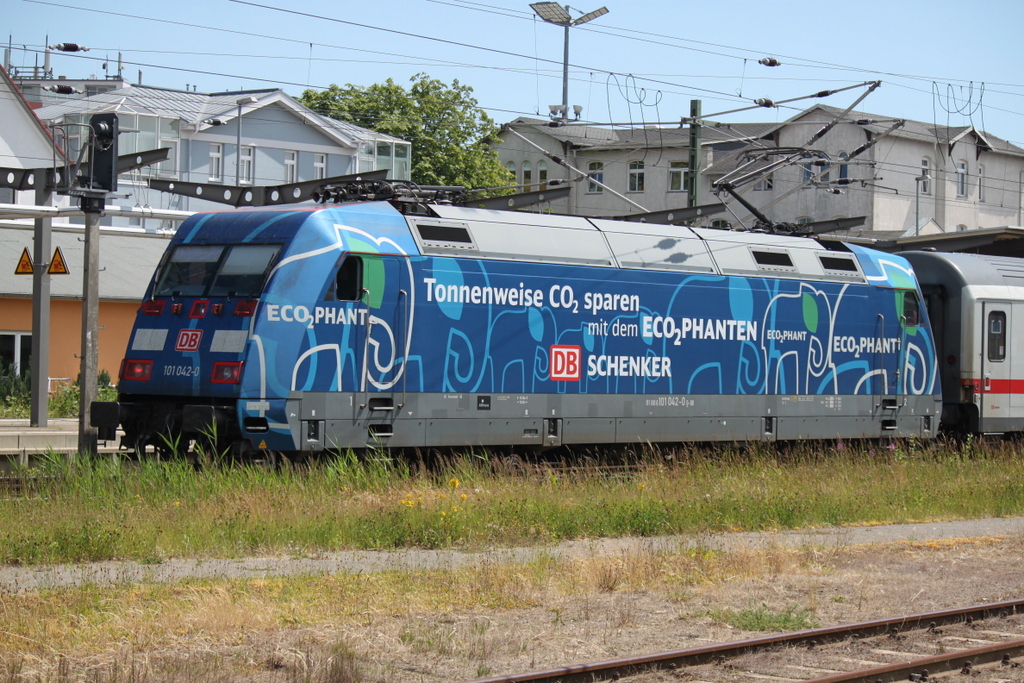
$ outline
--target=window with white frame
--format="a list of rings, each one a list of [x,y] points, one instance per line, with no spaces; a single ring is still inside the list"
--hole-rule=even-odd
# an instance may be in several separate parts
[[[838,158],[840,162],[839,171],[839,180],[848,180],[849,166],[846,162],[849,156],[845,151],[839,151]]]
[[[636,193],[643,192],[645,184],[644,173],[644,161],[629,161],[628,192]]]
[[[376,157],[375,154],[375,144],[372,142],[364,142],[359,145],[358,166],[358,173],[375,170]]]
[[[161,139],[160,146],[168,148],[168,154],[167,159],[156,164],[156,172],[159,176],[173,179],[177,179],[178,175],[177,171],[178,153],[178,140],[173,140]]]
[[[604,166],[603,162],[597,161],[588,163],[588,177],[592,180],[588,183],[587,194],[597,194],[603,192],[603,186],[596,183],[604,183],[603,172]]]
[[[760,179],[754,184],[753,189],[755,191],[769,191],[774,189],[774,181],[773,174],[770,173]]]
[[[546,161],[539,161],[537,167],[538,181],[540,190],[545,190],[548,180],[548,171]]]
[[[509,161],[511,162],[507,162],[506,167],[511,176],[511,180],[512,184],[518,184],[517,170],[517,166],[515,162]]]
[[[314,179],[322,179],[327,177],[327,154],[314,154]]]
[[[688,190],[686,176],[688,168],[688,162],[684,161],[671,161],[669,164],[669,191],[679,192]]]
[[[0,372],[12,369],[14,374],[20,376],[25,374],[30,370],[31,352],[31,332],[0,332]]]
[[[979,165],[978,170],[978,202],[985,202],[985,168],[983,165]]]
[[[393,178],[400,180],[408,180],[411,178],[410,171],[410,166],[411,144],[405,143],[395,143],[394,148],[395,163],[393,171]]]
[[[242,184],[246,184],[250,185],[254,183],[254,148],[251,146],[242,146],[240,149],[240,158],[239,181]]]
[[[176,118],[160,117],[158,125],[158,137],[157,148],[168,148],[168,158],[164,161],[157,164],[153,167],[153,173],[162,177],[176,180],[178,176],[178,149],[180,137],[179,131],[180,119]]]
[[[393,146],[390,142],[382,141],[376,142],[376,158],[377,170],[389,170],[393,168],[394,163]],[[393,178],[393,174],[388,175]]]
[[[532,190],[531,186],[532,180],[532,167],[530,162],[526,161],[522,165],[522,179],[523,191],[528,192]]]
[[[921,161],[921,177],[926,178],[921,182],[920,189],[921,193],[927,195],[931,193],[930,178],[930,160],[924,157]]]
[[[956,188],[957,196],[962,197],[967,197],[967,174],[968,176],[967,163],[964,161],[960,161],[956,163]]]
[[[295,183],[298,179],[297,173],[298,151],[286,151],[284,161],[284,183]]]
[[[223,145],[219,143],[211,143],[209,155],[209,182],[222,182],[223,178]]]

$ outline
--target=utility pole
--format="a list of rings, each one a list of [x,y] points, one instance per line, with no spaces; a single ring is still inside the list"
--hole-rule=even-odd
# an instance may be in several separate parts
[[[37,427],[46,427],[48,423],[50,302],[50,276],[46,265],[51,253],[52,217],[41,217],[34,219],[33,260],[35,265],[33,271],[33,299],[32,316],[30,425]],[[52,199],[53,179],[57,172],[54,168],[38,172],[46,178],[41,182],[37,182],[35,193],[36,206],[48,205]]]
[[[689,177],[689,183],[687,189],[687,206],[691,208],[699,205],[699,191],[700,173],[702,157],[701,153],[702,131],[701,111],[702,107],[701,100],[691,100],[689,124],[689,149],[687,173]]]

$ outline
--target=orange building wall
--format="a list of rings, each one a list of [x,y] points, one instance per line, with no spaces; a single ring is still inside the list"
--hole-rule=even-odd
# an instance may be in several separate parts
[[[74,301],[51,299],[49,377],[54,378],[69,378],[74,381],[80,373],[81,341],[82,301]],[[106,370],[115,384],[122,359],[127,346],[139,303],[101,301],[99,306],[98,365],[99,371]],[[0,298],[0,332],[32,332],[32,300],[20,298]]]

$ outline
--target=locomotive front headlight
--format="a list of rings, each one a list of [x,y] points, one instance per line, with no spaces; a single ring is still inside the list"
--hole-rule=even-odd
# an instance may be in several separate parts
[[[212,383],[227,384],[239,384],[243,362],[215,362],[210,380]]]

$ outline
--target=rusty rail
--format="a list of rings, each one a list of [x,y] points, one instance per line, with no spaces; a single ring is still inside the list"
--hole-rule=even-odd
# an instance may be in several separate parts
[[[1024,613],[1024,599],[975,606],[830,627],[826,627],[733,642],[570,666],[522,674],[503,675],[474,680],[470,683],[533,683],[538,682],[587,683],[643,673],[656,669],[675,668],[718,662],[750,653],[785,646],[811,645],[942,625]],[[906,672],[908,667],[927,668],[920,659],[909,663],[871,669],[877,672],[858,679],[859,672],[820,679],[814,683],[843,683],[869,681],[894,681],[904,676],[894,673],[891,678],[883,671],[892,668],[894,672]],[[1013,643],[974,649],[970,657],[988,657],[987,649],[1002,656]],[[969,655],[959,651],[948,657],[962,660]],[[936,656],[934,666],[941,666],[940,658]]]

